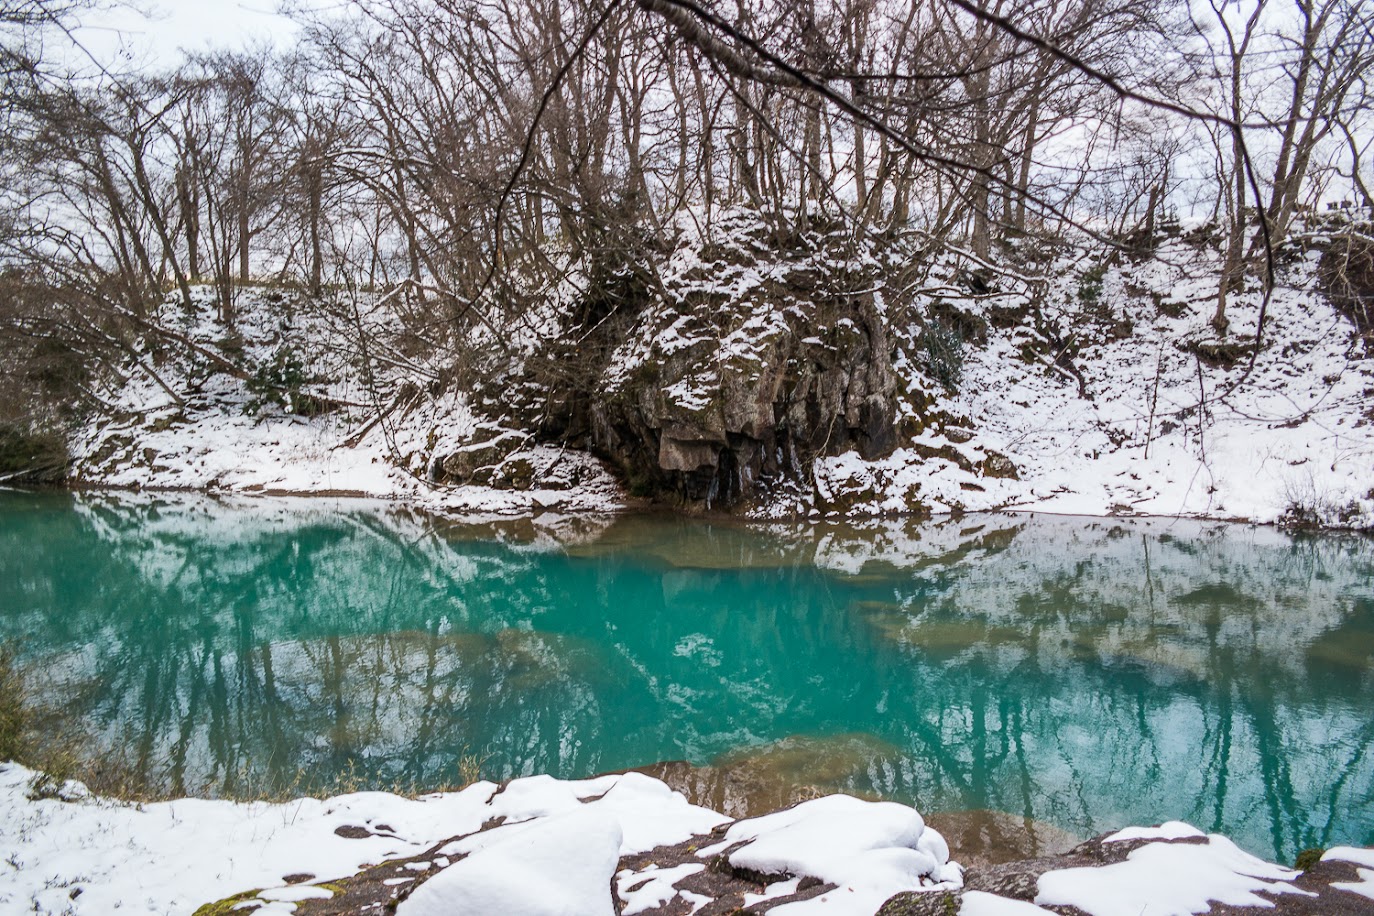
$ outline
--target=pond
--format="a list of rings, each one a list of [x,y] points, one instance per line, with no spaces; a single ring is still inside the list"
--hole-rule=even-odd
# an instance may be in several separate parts
[[[1270,529],[1158,519],[1094,519],[1002,514],[919,522],[754,525],[641,514],[600,521],[545,517],[478,524],[456,523],[388,504],[362,501],[0,493],[0,638],[11,643],[51,726],[79,736],[86,756],[116,764],[165,792],[239,796],[357,786],[425,788],[538,773],[572,777],[641,767],[734,814],[833,790],[903,801],[928,812],[998,812],[1080,838],[1123,825],[1179,819],[1231,836],[1252,852],[1290,862],[1303,847],[1374,843],[1374,541],[1354,536],[1288,536]]]

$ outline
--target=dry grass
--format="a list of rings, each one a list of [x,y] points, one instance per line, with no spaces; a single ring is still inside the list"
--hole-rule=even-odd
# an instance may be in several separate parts
[[[26,755],[29,735],[29,726],[25,698],[25,687],[14,661],[14,653],[9,645],[0,645],[0,760],[20,760]]]

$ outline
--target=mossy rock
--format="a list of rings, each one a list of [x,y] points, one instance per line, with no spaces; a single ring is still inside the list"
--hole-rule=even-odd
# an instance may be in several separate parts
[[[487,483],[490,478],[490,471],[504,460],[524,443],[528,437],[524,434],[511,430],[497,430],[492,438],[463,446],[442,459],[440,467],[446,480],[456,483]],[[480,470],[487,470],[486,479],[478,479]]]
[[[1019,480],[1019,470],[1012,461],[1004,455],[992,450],[986,450],[986,455],[980,466],[984,477]]]
[[[487,484],[496,488],[523,491],[528,490],[533,486],[537,472],[534,462],[524,455],[509,458],[491,471]]]
[[[236,894],[218,901],[205,904],[195,910],[193,916],[233,916],[237,914],[252,913],[252,909],[242,905],[257,900],[257,896],[261,889],[255,889]]]
[[[178,411],[153,420],[147,427],[151,432],[163,432],[168,430],[175,426],[185,424],[187,421],[185,416],[182,412]]]
[[[877,916],[957,916],[960,908],[959,898],[956,894],[945,891],[929,891],[925,892],[905,892],[888,899],[878,911]]]
[[[923,458],[928,460],[941,459],[947,461],[965,471],[971,473],[975,471],[975,466],[970,459],[951,444],[947,444],[936,447],[920,443],[911,443],[909,448]]]

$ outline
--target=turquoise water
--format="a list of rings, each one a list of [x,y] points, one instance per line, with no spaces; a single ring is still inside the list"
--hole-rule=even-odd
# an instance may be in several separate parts
[[[54,721],[85,737],[88,753],[118,761],[167,790],[215,795],[362,780],[363,784],[436,786],[461,777],[460,758],[476,757],[490,779],[543,772],[566,778],[681,759],[756,786],[768,781],[880,795],[933,811],[992,809],[1055,825],[1081,837],[1127,824],[1182,819],[1232,836],[1255,853],[1288,860],[1306,846],[1374,842],[1374,541],[1353,537],[1289,537],[1267,529],[1179,522],[996,515],[929,523],[749,527],[655,516],[595,522],[548,518],[465,526],[372,502],[0,493],[0,637],[10,640]]]

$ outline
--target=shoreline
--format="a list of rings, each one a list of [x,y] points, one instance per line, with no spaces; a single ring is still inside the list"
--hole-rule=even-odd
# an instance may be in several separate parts
[[[0,826],[0,848],[13,870],[0,875],[0,903],[25,901],[37,913],[174,912],[341,916],[385,909],[403,916],[455,912],[523,914],[622,912],[655,915],[823,911],[834,916],[910,916],[959,912],[992,916],[1057,916],[1067,911],[1102,916],[1124,911],[1282,916],[1318,912],[1344,916],[1368,913],[1374,892],[1374,850],[1347,846],[1305,851],[1293,869],[1246,854],[1224,837],[1177,822],[1116,830],[1064,849],[994,862],[962,864],[942,833],[910,806],[825,795],[765,814],[735,819],[696,805],[664,783],[634,771],[566,782],[539,775],[412,798],[369,792],[277,803],[177,800],[136,805],[94,795],[70,781],[37,796],[30,788],[39,775],[17,764],[0,764],[0,806],[10,814]]]
[[[763,516],[721,510],[688,508],[644,500],[629,499],[622,503],[575,509],[579,515],[610,519],[638,515],[661,516],[754,527],[788,524],[805,525],[884,522],[941,523],[972,517],[1005,514],[1108,520],[1113,519],[1189,522],[1266,528],[1285,534],[1323,534],[1374,537],[1374,528],[1336,525],[1324,523],[1294,525],[1278,520],[1261,521],[1250,517],[1191,513],[1168,514],[1137,512],[1074,512],[1035,508],[1026,502],[978,509],[882,513],[845,512]],[[329,499],[369,501],[425,512],[459,521],[481,522],[489,520],[531,518],[547,513],[562,515],[557,504],[545,507],[534,506],[510,511],[476,510],[462,506],[449,506],[403,493],[384,493],[354,489],[310,489],[191,487],[107,484],[87,480],[65,483],[26,485],[0,484],[0,492],[53,492],[107,494],[172,494],[214,498]],[[434,485],[433,492],[454,491],[480,495],[513,492],[482,487]]]

